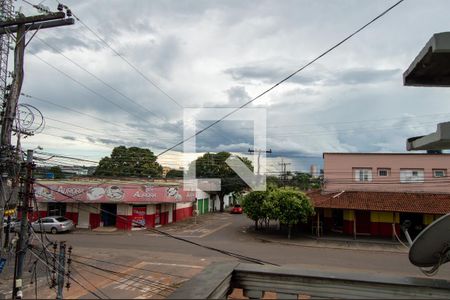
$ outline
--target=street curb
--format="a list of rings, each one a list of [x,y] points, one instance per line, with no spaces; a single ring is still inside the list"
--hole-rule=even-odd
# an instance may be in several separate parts
[[[374,249],[370,249],[358,248],[349,246],[345,247],[326,245],[312,245],[290,242],[280,241],[262,238],[260,237],[253,237],[257,240],[260,240],[261,242],[270,243],[275,243],[279,244],[286,245],[301,247],[318,248],[337,249],[342,250],[357,251],[378,252],[405,254],[408,254],[408,251],[396,250]]]

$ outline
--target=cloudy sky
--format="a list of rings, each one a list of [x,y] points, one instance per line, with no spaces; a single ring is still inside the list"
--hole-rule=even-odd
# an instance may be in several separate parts
[[[64,1],[81,21],[72,26],[40,31],[27,47],[23,92],[34,98],[22,97],[20,102],[31,104],[41,110],[46,120],[44,132],[23,140],[23,148],[43,147],[45,151],[95,160],[109,154],[113,147],[119,145],[148,147],[157,154],[183,138],[183,108],[222,107],[238,107],[318,55],[373,18],[395,2],[390,0],[368,1],[349,0],[323,1],[180,1],[106,1]],[[268,166],[275,168],[282,157],[292,162],[291,170],[303,170],[312,162],[319,163],[322,153],[334,151],[395,152],[405,151],[405,138],[433,132],[438,122],[450,120],[450,89],[406,87],[402,86],[402,74],[432,35],[449,29],[450,1],[434,0],[428,4],[420,0],[407,0],[346,43],[268,94],[249,105],[267,109],[267,147],[274,151]],[[243,153],[253,146],[253,123],[226,121],[196,138],[198,151],[228,151]],[[158,158],[163,165],[176,166],[180,160],[178,153],[173,151]],[[32,7],[18,0],[15,7],[28,15],[37,13]],[[42,3],[54,10],[55,0],[47,0]],[[116,52],[107,47],[98,36],[108,43]],[[210,123],[198,121],[199,128]]]

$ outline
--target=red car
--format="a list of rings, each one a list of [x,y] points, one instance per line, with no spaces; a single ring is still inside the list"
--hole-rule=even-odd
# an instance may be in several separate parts
[[[233,214],[242,214],[243,212],[242,207],[238,204],[236,204],[231,210],[230,212]]]

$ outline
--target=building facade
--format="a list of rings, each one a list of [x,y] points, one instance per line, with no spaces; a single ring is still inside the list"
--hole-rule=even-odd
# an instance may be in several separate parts
[[[324,153],[324,179],[322,191],[309,194],[315,205],[317,214],[312,223],[315,233],[319,235],[323,232],[331,232],[347,234],[355,236],[360,235],[387,237],[394,237],[401,234],[400,225],[407,221],[411,223],[409,230],[414,238],[422,229],[440,216],[450,212],[450,189],[448,173],[450,169],[450,154],[441,154],[359,153]]]
[[[78,228],[85,228],[94,229],[98,227],[114,227],[124,230],[129,230],[133,228],[145,227],[149,228],[182,220],[193,215],[193,205],[196,199],[196,192],[184,191],[179,183],[125,182],[104,183],[100,181],[96,181],[38,181],[35,186],[35,194],[38,208],[37,210],[40,217],[51,215],[62,215],[74,221]]]

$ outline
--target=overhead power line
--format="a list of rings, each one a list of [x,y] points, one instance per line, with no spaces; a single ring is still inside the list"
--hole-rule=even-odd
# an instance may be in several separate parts
[[[127,109],[111,100],[107,97],[99,93],[77,79],[56,67],[47,61],[43,59],[39,56],[35,54],[28,51],[28,52],[34,56],[39,60],[53,69],[71,80],[90,92],[95,95],[101,98],[107,102],[115,106],[125,112],[133,116],[146,123],[148,123],[149,122],[143,119],[142,118],[142,117]]]
[[[219,249],[214,247],[208,246],[183,238],[175,236],[163,231],[159,230],[155,228],[147,228],[141,224],[132,220],[127,219],[121,216],[101,208],[99,210],[107,214],[115,217],[121,219],[126,222],[129,222],[139,227],[142,227],[159,234],[187,243],[226,255],[232,257],[246,261],[258,264],[266,264],[278,266],[277,264],[263,260],[235,253],[230,251]],[[36,182],[35,184],[46,188],[67,198],[67,199],[71,199],[79,203],[83,203],[87,206],[98,208],[89,203],[83,201],[75,198],[76,195],[72,196],[62,192],[58,190],[52,189],[50,186]],[[82,209],[80,205],[79,209]],[[89,211],[87,208],[85,211]]]
[[[157,114],[142,105],[136,101],[132,99],[114,87],[110,84],[106,82],[102,79],[88,70],[79,63],[73,60],[67,56],[59,49],[54,46],[51,45],[44,40],[38,37],[36,37],[40,42],[44,44],[58,53],[73,64],[79,68],[93,77],[104,85],[106,86],[124,98],[128,101],[141,108],[151,114],[158,119],[164,122]]]
[[[176,100],[171,96],[152,80],[146,75],[138,68],[121,54],[117,51],[102,37],[95,31],[92,29],[85,23],[75,14],[72,13],[73,17],[93,34],[104,44],[116,55],[120,58],[128,65],[134,70],[145,80],[158,90],[174,103],[180,108],[184,107]]]
[[[343,44],[357,34],[376,21],[393,9],[405,0],[400,0],[388,8],[371,20],[362,26],[339,42],[335,44],[307,63],[295,71],[267,89],[248,101],[237,108],[226,114],[219,119],[213,122],[209,125],[198,131],[191,136],[184,139],[174,145],[159,153],[157,156],[160,156],[177,147],[189,140],[204,132],[227,118],[231,115],[246,107],[250,104],[262,97],[293,77],[329,53]]]

